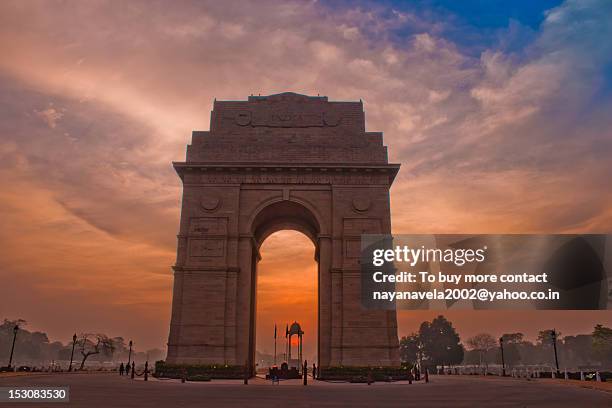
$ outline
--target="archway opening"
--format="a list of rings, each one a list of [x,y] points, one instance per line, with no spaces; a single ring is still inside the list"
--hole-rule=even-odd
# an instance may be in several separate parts
[[[303,332],[302,359],[306,359],[311,364],[317,360],[318,322],[318,265],[314,258],[315,247],[311,239],[304,234],[294,230],[281,230],[270,235],[266,238],[260,248],[261,259],[257,266],[256,311],[256,335],[255,360],[258,371],[262,373],[275,364],[280,367],[283,362],[296,363],[299,345],[298,336],[292,336],[291,347],[291,362],[288,357],[288,339],[285,333],[295,320],[299,323]],[[274,358],[275,342],[275,324],[276,326],[276,359]]]

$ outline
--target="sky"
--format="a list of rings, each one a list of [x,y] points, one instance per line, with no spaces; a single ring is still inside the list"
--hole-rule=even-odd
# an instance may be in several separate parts
[[[391,162],[403,163],[391,191],[393,233],[555,233],[612,231],[612,114],[612,3],[608,1],[407,1],[359,2],[339,1],[177,2],[95,0],[75,2],[47,1],[0,1],[0,317],[27,319],[29,328],[46,331],[53,340],[68,341],[74,331],[102,332],[133,339],[138,348],[164,347],[167,339],[181,187],[170,162],[182,160],[193,129],[208,130],[213,98],[232,100],[287,91],[327,96],[332,100],[363,100],[368,131],[383,131]],[[313,248],[300,234],[283,231],[269,238],[262,249],[258,309],[260,333],[269,333],[274,321],[289,319],[290,315],[273,314],[287,302],[273,293],[287,284],[286,260],[299,257],[290,267],[307,277],[314,273]],[[589,332],[596,323],[612,324],[611,312],[445,312],[464,338],[480,332],[522,331],[533,340],[540,329],[555,326],[563,333]],[[307,278],[301,280],[305,286],[294,285],[295,315],[311,333],[316,326],[312,312],[317,290]],[[435,312],[398,312],[399,335],[411,333]],[[259,349],[271,350],[270,334],[258,342]]]

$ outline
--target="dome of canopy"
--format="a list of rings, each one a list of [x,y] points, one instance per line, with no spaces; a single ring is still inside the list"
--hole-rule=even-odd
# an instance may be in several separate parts
[[[299,334],[303,334],[303,332],[301,329],[301,328],[300,324],[295,321],[291,324],[291,325],[289,329],[289,334],[294,334],[298,335]]]

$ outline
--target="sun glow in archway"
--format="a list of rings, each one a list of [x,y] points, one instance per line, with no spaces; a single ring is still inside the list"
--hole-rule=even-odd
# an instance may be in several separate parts
[[[285,335],[286,325],[298,320],[304,332],[303,355],[306,360],[316,362],[318,329],[317,324],[317,263],[314,257],[314,246],[311,240],[300,232],[289,230],[282,230],[271,235],[265,240],[260,249],[262,258],[257,268],[256,345],[257,354],[256,359],[260,369],[266,364],[261,362],[267,358],[272,360],[274,351],[274,325],[277,324],[277,364],[280,365],[284,360],[286,340]],[[294,335],[292,348],[295,355],[298,336]]]

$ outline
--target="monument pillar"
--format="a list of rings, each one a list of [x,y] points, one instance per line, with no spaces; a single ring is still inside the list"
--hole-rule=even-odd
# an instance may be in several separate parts
[[[332,249],[330,237],[319,237],[318,254],[318,334],[318,366],[326,367],[331,365],[331,352],[332,312],[331,271]]]

